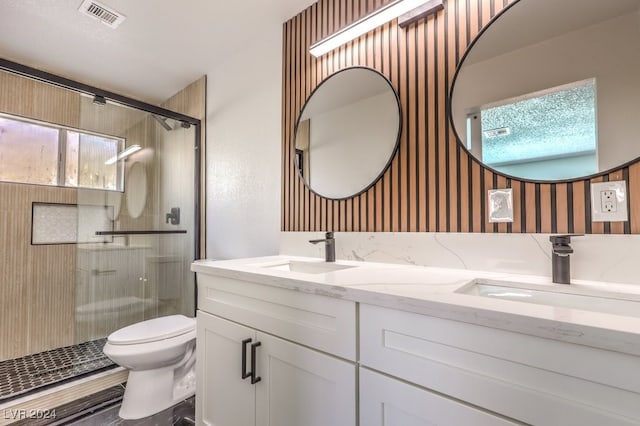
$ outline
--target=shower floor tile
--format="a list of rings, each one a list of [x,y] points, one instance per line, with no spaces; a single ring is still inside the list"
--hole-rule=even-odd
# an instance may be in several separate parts
[[[34,390],[42,388],[115,366],[113,362],[103,354],[102,349],[107,339],[104,338],[75,345],[56,349],[0,362],[0,403],[5,402]]]

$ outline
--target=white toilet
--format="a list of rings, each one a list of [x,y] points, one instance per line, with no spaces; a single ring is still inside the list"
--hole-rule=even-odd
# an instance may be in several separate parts
[[[195,394],[195,355],[196,319],[180,315],[171,315],[140,322],[120,329],[109,335],[103,351],[115,363],[130,370],[119,415],[122,419],[139,419],[159,412]]]

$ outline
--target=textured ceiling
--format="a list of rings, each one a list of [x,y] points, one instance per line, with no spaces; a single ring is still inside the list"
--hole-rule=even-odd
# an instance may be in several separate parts
[[[14,61],[151,103],[158,103],[168,98],[196,79],[222,64],[225,58],[241,52],[245,45],[256,41],[265,30],[280,30],[284,22],[314,2],[313,0],[192,0],[185,2],[170,0],[101,0],[102,3],[125,15],[127,19],[115,30],[78,12],[82,0],[1,0],[0,5],[0,57]]]

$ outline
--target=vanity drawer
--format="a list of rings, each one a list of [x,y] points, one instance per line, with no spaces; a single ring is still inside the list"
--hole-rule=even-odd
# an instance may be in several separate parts
[[[404,426],[408,425],[417,426],[442,425],[487,426],[515,426],[524,424],[500,417],[480,409],[462,403],[407,383],[369,370],[361,367],[359,374],[359,388],[360,424],[368,426]]]
[[[362,365],[400,378],[424,387],[530,424],[595,425],[637,425],[640,420],[640,395],[638,388],[640,370],[637,357],[465,323],[367,305],[360,305],[360,359]]]
[[[356,306],[354,302],[323,296],[315,295],[233,279],[202,274],[198,274],[198,309],[265,332],[350,360],[356,361]]]

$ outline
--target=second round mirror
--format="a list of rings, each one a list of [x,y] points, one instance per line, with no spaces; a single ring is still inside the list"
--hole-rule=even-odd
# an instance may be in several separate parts
[[[465,148],[483,164],[505,175],[536,181],[552,181],[578,179],[604,173],[640,157],[640,145],[635,142],[640,129],[637,101],[640,96],[640,51],[637,46],[640,35],[640,0],[587,1],[583,0],[519,0],[510,4],[473,42],[459,67],[451,97],[452,122]]]

